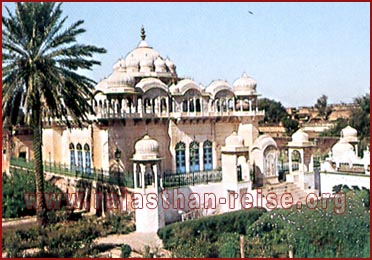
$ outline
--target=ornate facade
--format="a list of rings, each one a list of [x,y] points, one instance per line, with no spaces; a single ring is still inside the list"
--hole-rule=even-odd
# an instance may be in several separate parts
[[[265,151],[269,144],[273,152],[276,148],[276,143],[267,135],[260,137],[257,128],[258,122],[265,114],[257,109],[257,82],[252,78],[244,74],[231,85],[227,81],[218,80],[205,87],[190,79],[178,77],[175,64],[169,59],[163,56],[147,44],[143,28],[140,43],[137,47],[115,63],[111,74],[96,85],[92,102],[96,115],[90,115],[91,123],[82,129],[75,128],[71,130],[58,126],[52,121],[46,122],[43,135],[44,139],[43,154],[45,159],[69,165],[70,169],[78,169],[89,174],[90,168],[94,167],[99,169],[110,170],[118,168],[123,172],[132,172],[135,143],[147,134],[159,143],[159,153],[162,159],[159,165],[159,173],[182,173],[208,171],[221,168],[221,147],[225,145],[225,139],[235,131],[244,139],[244,145],[250,148],[249,153],[255,154],[255,158],[248,154],[246,159],[247,167],[246,178],[256,165],[260,176],[276,176],[276,153]],[[121,151],[120,158],[115,158],[115,151]],[[270,157],[271,167],[264,161]]]

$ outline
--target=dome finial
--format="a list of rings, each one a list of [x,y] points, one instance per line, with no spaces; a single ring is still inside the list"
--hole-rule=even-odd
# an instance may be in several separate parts
[[[144,41],[146,37],[144,26],[142,24],[141,31],[141,39]]]

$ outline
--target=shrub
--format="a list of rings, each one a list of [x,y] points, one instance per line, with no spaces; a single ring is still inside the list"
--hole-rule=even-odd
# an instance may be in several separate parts
[[[365,257],[367,254],[366,248],[369,248],[370,224],[369,207],[365,202],[367,196],[369,196],[369,192],[365,190],[340,189],[345,192],[344,208],[340,211],[339,202],[334,199],[328,201],[328,209],[321,206],[326,204],[320,201],[317,208],[313,209],[304,208],[300,210],[294,209],[288,210],[274,210],[260,217],[254,224],[247,228],[248,257],[283,257],[287,256],[289,248],[293,248],[295,257],[307,258],[342,257]],[[350,241],[356,241],[351,244]]]
[[[35,176],[32,171],[16,169],[11,169],[11,176],[3,175],[2,184],[2,213],[4,218],[16,218],[24,216],[35,215],[37,211],[33,208],[27,208],[25,201],[25,194],[35,194],[36,190],[35,180]],[[51,193],[56,194],[61,192],[57,187],[53,185],[48,182],[45,182],[45,193]],[[61,201],[61,206],[65,205],[65,201]]]
[[[220,238],[217,243],[218,247],[218,257],[221,258],[239,258],[240,256],[240,238],[239,234],[236,233],[232,234],[228,233]]]
[[[122,244],[124,245],[121,245],[121,258],[128,258],[130,255],[132,250],[130,246],[126,244]]]
[[[180,222],[169,225],[159,230],[158,235],[162,240],[165,248],[173,251],[177,251],[174,256],[181,257],[217,257],[219,253],[217,247],[219,238],[224,236],[229,233],[244,234],[246,233],[246,225],[254,223],[266,210],[261,209],[251,209],[247,210],[243,210],[226,213],[219,215],[210,216],[184,222]]]

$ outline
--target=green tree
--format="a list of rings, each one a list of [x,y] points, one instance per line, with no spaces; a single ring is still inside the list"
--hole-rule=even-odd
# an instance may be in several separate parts
[[[285,108],[281,103],[281,102],[273,100],[267,98],[263,98],[259,100],[259,109],[261,110],[265,110],[265,116],[263,120],[263,123],[273,124],[277,124],[282,123],[282,124],[285,128],[288,135],[290,135],[295,132],[298,128],[299,124],[297,120],[293,120],[287,112]]]
[[[351,118],[350,123],[351,126],[358,130],[358,135],[361,141],[361,145],[360,148],[363,149],[367,146],[369,146],[370,140],[370,97],[369,93],[366,94],[360,97],[356,97],[353,101],[357,104],[357,108],[353,109]]]
[[[370,142],[370,98],[369,93],[362,96],[354,98],[354,102],[357,106],[352,110],[350,118],[346,119],[347,118],[338,118],[335,125],[331,128],[321,133],[321,136],[339,136],[342,129],[349,125],[356,129],[357,129],[359,138],[362,144],[359,147],[359,153],[368,146]]]
[[[286,130],[286,132],[288,135],[292,135],[294,132],[298,130],[299,126],[299,124],[297,120],[293,120],[288,114],[288,116],[283,118],[282,121],[282,123]]]
[[[3,59],[2,68],[3,124],[15,124],[19,109],[22,107],[25,113],[25,120],[33,132],[33,146],[35,161],[36,189],[38,194],[42,194],[37,198],[38,208],[37,216],[39,224],[43,226],[47,224],[46,206],[44,195],[44,183],[42,157],[42,122],[44,117],[48,116],[58,119],[69,127],[74,123],[80,126],[87,120],[87,115],[94,112],[88,101],[92,96],[94,81],[77,73],[81,69],[91,69],[94,64],[99,66],[100,62],[93,59],[94,53],[105,53],[105,49],[77,43],[77,37],[86,31],[81,26],[84,22],[80,20],[69,26],[64,25],[67,18],[62,16],[61,4],[51,3],[16,3],[15,14],[6,7],[7,15],[2,17],[2,53]]]
[[[287,113],[285,108],[281,103],[281,102],[273,100],[267,98],[263,98],[259,100],[259,109],[261,110],[265,110],[265,116],[263,120],[264,123],[278,124],[282,119],[287,117]]]
[[[324,120],[328,120],[329,115],[331,114],[332,110],[328,105],[327,100],[328,102],[328,97],[324,94],[318,98],[314,107],[318,109],[318,115],[322,117]]]
[[[325,131],[321,132],[320,136],[327,136],[332,137],[336,136],[339,137],[342,129],[346,127],[349,123],[347,122],[350,120],[343,118],[338,118],[334,126]]]

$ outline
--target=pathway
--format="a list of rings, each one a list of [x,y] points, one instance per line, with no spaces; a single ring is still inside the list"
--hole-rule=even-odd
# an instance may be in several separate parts
[[[147,233],[133,232],[128,234],[122,235],[110,235],[106,237],[102,237],[98,238],[94,241],[97,244],[111,244],[115,245],[128,244],[132,249],[134,251],[138,253],[143,253],[146,246],[150,246],[150,251],[158,254],[162,257],[170,256],[170,253],[164,249],[163,250],[163,245],[161,240],[156,233]],[[114,259],[120,256],[120,251],[117,247],[109,251]]]

